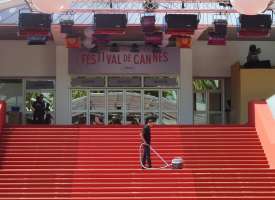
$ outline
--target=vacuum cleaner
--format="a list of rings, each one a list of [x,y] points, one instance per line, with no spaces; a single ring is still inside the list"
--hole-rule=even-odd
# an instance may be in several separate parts
[[[164,166],[157,168],[147,168],[147,167],[143,165],[142,160],[142,155],[143,145],[147,145],[144,143],[143,142],[140,146],[140,164],[142,168],[147,169],[165,169],[171,167],[173,169],[182,169],[183,167],[183,161],[182,157],[180,157],[178,156],[173,158],[170,164],[165,160],[164,159],[150,144],[150,148],[151,150],[164,164]]]

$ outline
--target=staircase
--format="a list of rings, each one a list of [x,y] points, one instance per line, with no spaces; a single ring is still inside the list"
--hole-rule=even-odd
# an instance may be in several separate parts
[[[267,161],[254,127],[231,126],[219,127],[206,126],[196,127],[164,126],[152,128],[152,145],[169,163],[174,156],[183,156],[184,162],[184,170],[141,170],[139,163],[139,150],[140,141],[139,136],[140,128],[128,127],[101,127],[96,128],[84,127],[63,127],[8,127],[4,129],[0,146],[0,200],[72,200],[163,200],[227,199],[261,200],[270,199],[275,199],[275,170],[270,170]],[[163,166],[161,162],[156,156],[152,156],[153,167]]]

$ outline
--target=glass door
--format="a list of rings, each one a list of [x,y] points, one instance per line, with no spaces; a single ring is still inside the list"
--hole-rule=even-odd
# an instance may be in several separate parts
[[[105,89],[101,88],[95,89],[87,89],[71,89],[71,103],[72,123],[75,124],[100,125],[107,124],[130,124],[135,125],[144,123],[146,118],[150,116],[154,116],[158,119],[157,123],[168,124],[176,124],[178,119],[178,89],[138,89],[133,88],[125,89]]]
[[[23,81],[19,79],[1,79],[0,82],[0,100],[6,101],[7,105],[7,123],[10,124],[22,124],[22,117],[23,105]]]
[[[25,123],[28,124],[32,124],[33,122],[33,108],[32,106],[33,104],[39,96],[43,95],[43,99],[46,105],[45,105],[48,110],[47,109],[47,114],[50,114],[51,118],[51,120],[50,124],[54,124],[55,120],[55,91],[39,90],[27,90],[25,96],[25,109],[26,107],[25,114]]]
[[[178,112],[178,102],[177,98],[178,98],[177,90],[173,89],[164,89],[162,90],[161,91],[161,120],[162,124],[177,124]]]
[[[108,124],[124,124],[124,108],[125,110],[124,101],[124,91],[122,90],[108,90],[107,102],[108,102],[107,106],[108,114]]]
[[[29,124],[30,124],[34,123],[33,118],[33,110],[34,112],[33,104],[37,99],[39,96],[43,96],[43,98],[45,105],[46,110],[45,111],[44,122],[42,123],[49,124],[54,124],[55,122],[55,81],[53,80],[24,80],[24,88],[25,86],[24,95],[24,100],[25,98],[24,105],[25,109],[24,110],[24,123]]]
[[[87,118],[88,116],[88,90],[82,89],[75,89],[71,90],[71,114],[72,124],[87,124],[88,120]]]
[[[141,124],[142,120],[141,114],[142,108],[141,98],[142,96],[142,91],[140,90],[130,90],[130,89],[125,91],[125,96],[126,102],[125,100],[126,105],[125,106],[126,110],[125,113],[126,119],[126,124],[130,124],[135,125]]]
[[[161,95],[160,90],[152,89],[151,90],[148,89],[144,90],[143,101],[143,113],[144,111],[143,115],[144,123],[146,119],[147,118],[151,116],[155,116],[157,119],[157,123],[160,123],[160,93]]]
[[[208,116],[209,120],[208,120],[210,124],[220,124],[224,123],[223,100],[223,96],[221,92],[219,91],[209,91],[208,94],[208,107],[209,111]]]
[[[91,125],[101,125],[105,124],[106,112],[106,90],[102,89],[97,89],[99,90],[94,89],[92,90],[90,90],[90,101],[89,105],[90,109],[89,116],[90,117],[89,121]]]
[[[193,84],[194,88],[194,93],[193,97],[194,101],[194,124],[220,124],[224,123],[224,96],[223,81],[221,80],[194,80]]]
[[[194,124],[206,124],[208,123],[207,108],[207,92],[205,91],[198,91],[193,94],[194,103]]]

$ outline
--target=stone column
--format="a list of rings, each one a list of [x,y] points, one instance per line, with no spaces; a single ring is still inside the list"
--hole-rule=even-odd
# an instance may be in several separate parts
[[[180,124],[193,124],[193,78],[192,53],[192,49],[180,49],[180,62],[181,66],[180,71],[180,96],[179,109],[180,107],[179,120]]]
[[[70,114],[71,116],[70,109],[70,95],[69,91],[70,85],[70,77],[68,73],[68,49],[63,46],[57,46],[56,49],[56,124],[71,124],[71,119]]]

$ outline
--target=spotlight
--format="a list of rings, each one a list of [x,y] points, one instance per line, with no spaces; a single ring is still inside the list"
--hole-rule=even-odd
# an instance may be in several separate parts
[[[119,47],[117,43],[113,43],[110,48],[110,52],[119,52],[120,51]]]
[[[29,36],[28,39],[28,45],[46,45],[47,41],[48,41],[48,37],[46,36]]]
[[[73,29],[74,21],[72,20],[61,20],[60,23],[61,29],[61,33],[71,34],[73,33]]]
[[[141,25],[143,32],[147,33],[151,33],[155,31],[155,25],[156,21],[155,16],[143,16],[141,19]]]
[[[135,53],[136,53],[140,52],[139,47],[136,43],[135,43],[131,45],[130,52]]]
[[[220,37],[226,37],[227,33],[227,28],[228,24],[227,20],[219,19],[218,19],[214,21],[214,25],[215,33]]]
[[[65,44],[67,48],[81,48],[81,40],[79,36],[74,35],[70,35],[66,37],[65,40]]]

